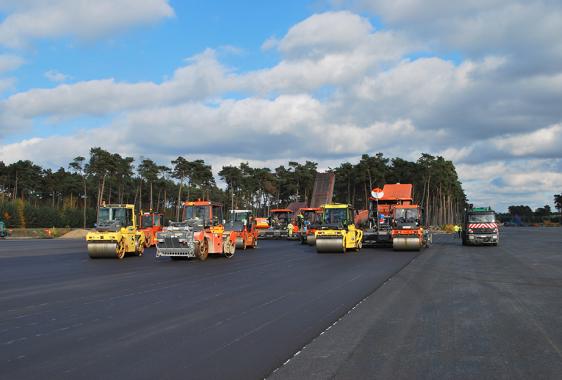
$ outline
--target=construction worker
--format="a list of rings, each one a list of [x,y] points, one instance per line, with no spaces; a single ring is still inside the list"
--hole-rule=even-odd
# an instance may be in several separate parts
[[[287,226],[288,232],[288,237],[291,238],[293,234],[293,225],[290,221]]]
[[[460,226],[455,224],[453,228],[454,231],[457,236],[458,237],[460,238],[461,227]]]

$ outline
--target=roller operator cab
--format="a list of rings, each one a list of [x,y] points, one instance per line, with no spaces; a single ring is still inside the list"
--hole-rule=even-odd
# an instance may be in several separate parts
[[[134,205],[114,205],[105,205],[99,208],[98,216],[96,226],[96,231],[87,233],[86,239],[90,258],[109,257],[115,257],[119,259],[123,259],[126,253],[134,253],[140,256],[143,252],[146,245],[146,238],[144,232],[138,229]]]
[[[348,204],[327,204],[323,206],[322,222],[318,227],[315,233],[315,240],[317,252],[345,252],[349,250],[359,251],[362,246],[363,232],[355,226],[352,208]]]
[[[422,213],[421,208],[417,205],[398,205],[393,209],[392,234],[392,244],[394,250],[419,250],[424,247],[428,247],[432,241],[432,237],[429,231],[422,226]]]
[[[257,243],[258,231],[256,227],[256,219],[254,218],[251,210],[231,210],[229,220],[225,225],[225,231],[234,231],[236,238],[236,248],[245,250],[247,248],[257,248]]]
[[[472,207],[465,210],[462,229],[462,245],[492,245],[497,246],[499,242],[499,226],[497,222],[495,212],[489,207],[472,208]]]
[[[166,256],[174,259],[185,258],[198,258],[202,261],[206,260],[209,254],[222,255],[229,258],[235,254],[235,243],[236,237],[234,231],[225,231],[222,209],[222,204],[209,201],[193,201],[184,203],[181,222],[173,222],[157,235],[157,257]]]

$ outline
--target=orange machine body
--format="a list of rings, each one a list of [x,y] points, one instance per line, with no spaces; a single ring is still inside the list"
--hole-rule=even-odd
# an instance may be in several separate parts
[[[297,215],[302,215],[303,218],[297,217],[297,223],[294,224],[297,228],[297,234],[300,239],[301,243],[305,243],[308,237],[315,236],[316,226],[321,221],[322,215],[322,208],[313,208],[309,207],[307,208],[300,208],[297,213]]]
[[[208,254],[214,254],[221,255],[225,253],[224,248],[224,242],[228,239],[235,247],[236,239],[236,234],[232,231],[225,231],[223,221],[223,208],[222,204],[210,201],[188,201],[184,203],[183,216],[183,220],[187,220],[197,216],[203,216],[203,221],[202,228],[197,228],[194,233],[194,240],[199,242],[200,246],[205,246],[208,250]],[[223,237],[223,234],[228,235]]]
[[[141,212],[139,220],[140,220],[141,229],[145,234],[145,246],[148,247],[155,246],[157,242],[157,233],[162,231],[163,225],[163,214],[159,213],[151,212]]]
[[[356,224],[360,225],[364,232],[363,239],[363,246],[368,247],[387,246],[392,245],[392,226],[394,214],[394,208],[402,206],[407,206],[413,204],[413,184],[385,184],[382,190],[378,188],[373,189],[373,193],[379,193],[382,191],[383,196],[378,199],[370,196],[370,209],[361,211],[355,218]]]
[[[225,226],[225,230],[235,232],[236,248],[243,249],[245,250],[248,247],[253,248],[257,248],[258,232],[256,225],[256,218],[253,217],[251,210],[230,210],[230,219]]]

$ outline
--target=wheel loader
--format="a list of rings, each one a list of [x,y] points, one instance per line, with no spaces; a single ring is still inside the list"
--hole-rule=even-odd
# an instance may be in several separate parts
[[[422,226],[422,215],[421,208],[417,205],[398,205],[394,207],[392,227],[392,244],[394,250],[414,250],[418,251],[425,247],[429,247],[432,241],[432,236],[430,232]]]
[[[146,238],[144,232],[138,229],[134,205],[126,204],[113,204],[111,205],[103,205],[99,209],[95,232],[89,232],[86,237],[88,251],[90,258],[108,257],[113,258],[123,259],[127,253],[133,253],[139,256],[143,254],[146,243]]]
[[[363,232],[354,225],[353,220],[353,211],[350,205],[344,204],[332,203],[323,206],[323,210],[322,221],[315,233],[315,238],[316,248],[318,253],[327,252],[345,252],[349,250],[359,251],[362,246]]]
[[[181,222],[173,222],[161,232],[157,233],[157,257],[169,257],[173,259],[190,258],[197,258],[202,261],[206,260],[209,254],[222,255],[228,258],[234,256],[236,245],[236,234],[232,231],[225,231],[221,203],[197,200],[184,203]]]

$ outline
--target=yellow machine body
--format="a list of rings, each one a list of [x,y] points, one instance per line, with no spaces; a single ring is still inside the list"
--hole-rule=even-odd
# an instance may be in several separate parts
[[[87,234],[86,238],[89,256],[93,258],[108,257],[122,259],[128,253],[132,253],[140,256],[143,252],[146,244],[146,238],[144,232],[139,230],[136,217],[134,205],[127,204],[123,205],[116,205],[105,205],[100,208],[96,230]]]
[[[363,232],[353,224],[353,212],[350,206],[346,204],[335,204],[327,204],[323,206],[323,210],[322,223],[315,233],[315,244],[318,252],[340,252],[344,253],[348,250],[359,251],[362,246]]]

